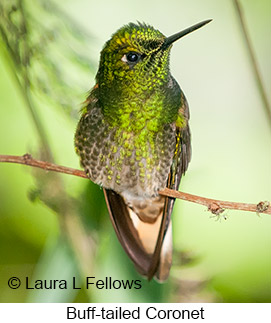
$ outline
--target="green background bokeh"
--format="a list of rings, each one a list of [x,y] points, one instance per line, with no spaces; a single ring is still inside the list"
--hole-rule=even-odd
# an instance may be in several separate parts
[[[187,173],[181,183],[181,191],[212,198],[240,202],[257,203],[271,198],[271,132],[262,105],[232,1],[199,0],[191,1],[83,1],[65,1],[65,11],[94,36],[91,57],[98,67],[100,51],[104,43],[117,28],[131,21],[144,21],[154,26],[168,36],[200,21],[211,18],[213,22],[200,30],[186,37],[173,46],[171,58],[171,70],[187,97],[191,113],[192,147],[192,160]],[[65,244],[59,241],[59,226],[56,214],[40,202],[32,203],[28,198],[28,193],[35,184],[30,169],[24,166],[0,163],[0,302],[58,302],[89,301],[104,302],[207,301],[230,302],[271,302],[271,216],[236,211],[226,211],[227,220],[215,221],[204,207],[181,201],[176,202],[173,217],[174,247],[176,251],[188,251],[197,256],[199,261],[193,266],[173,267],[170,281],[162,286],[155,282],[149,283],[142,279],[143,285],[139,291],[99,291],[94,289],[89,293],[85,291],[28,291],[23,288],[12,290],[7,287],[8,278],[14,276],[19,277],[65,279],[80,275],[77,265]],[[0,154],[22,155],[28,151],[35,155],[37,148],[36,131],[14,78],[11,72],[6,54],[0,48]],[[88,274],[101,279],[107,275],[119,279],[140,279],[119,245],[112,228],[100,190],[83,179],[62,175],[65,187],[72,196],[83,199],[82,206],[87,214],[88,208],[86,201],[91,194],[98,195],[89,197],[102,216],[102,223],[97,220],[98,247],[94,258],[96,270]],[[270,41],[271,13],[269,0],[243,0],[242,5],[263,80],[270,99],[271,79],[271,45]],[[54,107],[41,102],[38,113],[45,127],[57,163],[79,169],[79,161],[74,151],[73,140],[76,121]],[[185,281],[207,281],[201,291],[185,297],[179,289],[179,278]],[[86,92],[94,85],[94,74],[89,72],[89,81],[82,90],[82,102]],[[85,218],[98,216],[90,213]],[[76,109],[80,110],[80,100]]]

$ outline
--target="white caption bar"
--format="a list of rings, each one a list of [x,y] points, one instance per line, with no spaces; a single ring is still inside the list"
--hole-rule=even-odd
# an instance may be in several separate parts
[[[140,304],[134,303],[118,303],[114,304],[110,303],[100,304],[94,303],[72,304],[15,304],[9,303],[7,304],[0,304],[0,322],[14,323],[16,322],[41,323],[56,322],[60,323],[65,322],[104,322],[106,321],[113,322],[117,320],[133,322],[140,322],[142,319],[145,322],[163,322],[167,321],[172,322],[198,322],[215,323],[244,322],[248,323],[252,322],[271,323],[271,305],[267,303],[265,304],[225,304],[177,303],[171,304],[165,303]]]

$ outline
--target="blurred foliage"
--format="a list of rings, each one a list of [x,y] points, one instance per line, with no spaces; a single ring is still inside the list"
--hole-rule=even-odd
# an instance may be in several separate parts
[[[182,70],[177,77],[188,90],[188,100],[192,106],[193,161],[181,185],[186,190],[210,197],[236,199],[240,201],[257,202],[259,198],[270,199],[270,136],[260,112],[261,108],[247,74],[241,75],[241,71],[247,70],[245,54],[237,45],[238,29],[233,26],[234,12],[229,1],[223,1],[219,4],[214,0],[189,2],[176,0],[170,8],[161,2],[144,2],[144,13],[136,2],[128,8],[123,0],[114,3],[106,0],[94,4],[83,0],[59,2],[51,0],[0,0],[0,7],[0,149],[3,154],[21,154],[33,151],[42,158],[77,167],[78,161],[73,150],[73,133],[79,116],[78,111],[86,93],[92,86],[102,44],[116,28],[130,20],[141,20],[176,32],[181,24],[175,12],[182,12],[183,27],[212,16],[217,24],[204,33],[193,34],[194,40],[187,38],[179,53],[173,51],[172,60],[174,71]],[[155,281],[149,282],[139,276],[119,244],[109,219],[101,189],[89,181],[32,169],[31,172],[22,167],[1,164],[0,172],[0,302],[9,302],[178,302],[214,301],[241,302],[266,302],[271,300],[271,261],[270,220],[242,214],[217,222],[202,213],[202,207],[177,201],[174,212],[174,264],[169,281],[161,285]],[[74,275],[78,281],[82,290],[11,290],[6,286],[9,276],[30,277],[32,281],[36,279],[66,279],[70,282]],[[87,290],[83,288],[85,276],[96,276],[98,280],[110,275],[115,279],[139,279],[143,282],[141,290]],[[252,37],[261,58],[260,65],[265,81],[269,81],[269,66],[265,57],[266,49],[257,37],[257,24],[253,24]],[[267,10],[261,9],[258,14],[250,0],[246,2],[249,19],[254,14],[259,22],[270,21]],[[261,0],[255,6],[268,8],[268,1]],[[186,57],[190,64],[181,61],[180,57]],[[85,30],[92,30],[95,37]],[[267,18],[263,19],[260,13],[264,13]],[[154,4],[157,10],[153,15]],[[194,48],[188,45],[195,42]]]
[[[43,99],[49,101],[50,104],[54,104],[57,108],[62,107],[64,111],[77,118],[77,107],[82,97],[82,93],[90,88],[88,73],[94,73],[95,69],[94,62],[90,59],[91,45],[93,43],[88,40],[94,37],[89,35],[81,28],[54,2],[49,0],[40,0],[36,1],[26,0],[2,0],[0,4],[0,29],[2,38],[13,61],[20,83]]]
[[[6,50],[5,54],[22,95],[26,107],[30,113],[38,135],[40,144],[38,148],[41,158],[48,160],[54,159],[42,120],[37,111],[40,100],[44,99],[47,103],[62,108],[71,115],[72,107],[78,106],[71,99],[78,100],[76,89],[75,82],[70,83],[71,77],[65,73],[65,69],[74,69],[72,74],[84,76],[84,70],[87,66],[89,71],[92,65],[90,61],[80,53],[87,37],[76,25],[71,23],[68,17],[51,1],[39,1],[35,2],[20,0],[16,1],[5,1],[0,4],[0,27],[2,42]],[[79,206],[78,201],[67,193],[61,177],[54,173],[47,173],[33,169],[32,173],[35,179],[35,187],[30,190],[28,195],[31,202],[40,201],[58,215],[60,235],[50,252],[46,252],[47,258],[45,269],[41,261],[35,270],[40,278],[54,279],[54,275],[58,274],[57,268],[72,268],[76,272],[85,274],[90,267],[95,246],[93,239],[86,233],[80,218]],[[58,298],[55,293],[56,298],[47,294],[46,300],[73,301],[69,292],[69,298]],[[34,301],[45,300],[39,293],[37,297],[30,299]],[[83,251],[84,245],[89,245],[89,251]],[[64,43],[59,40],[65,37],[69,41]],[[69,256],[65,256],[67,247]],[[77,81],[78,86],[77,91],[81,86]],[[55,257],[56,250],[59,256]],[[89,293],[88,299],[92,299]],[[65,53],[64,57],[61,53]]]

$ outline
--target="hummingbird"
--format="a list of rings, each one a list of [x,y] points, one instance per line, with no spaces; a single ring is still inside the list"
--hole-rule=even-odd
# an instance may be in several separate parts
[[[159,195],[159,191],[168,188],[177,190],[182,176],[186,171],[191,158],[191,140],[189,125],[189,108],[184,94],[177,82],[171,74],[169,66],[170,54],[173,43],[188,34],[212,21],[206,20],[168,37],[146,23],[130,23],[118,29],[106,43],[101,52],[99,66],[96,78],[96,84],[90,92],[81,111],[81,117],[75,133],[75,149],[80,158],[80,162],[90,180],[103,187],[104,194],[111,220],[117,236],[123,248],[134,264],[139,273],[150,280],[154,277],[161,282],[168,278],[172,262],[172,229],[171,216],[175,199]]]

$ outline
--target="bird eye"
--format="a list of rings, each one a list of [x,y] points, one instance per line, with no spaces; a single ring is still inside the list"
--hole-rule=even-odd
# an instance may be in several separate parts
[[[129,52],[126,56],[127,57],[127,61],[130,62],[134,63],[138,61],[140,57],[141,56],[137,53],[133,52]]]
[[[133,64],[138,62],[140,60],[141,56],[139,53],[134,52],[130,52],[126,54],[125,54],[122,59],[122,61],[123,61],[129,64],[129,63]]]

